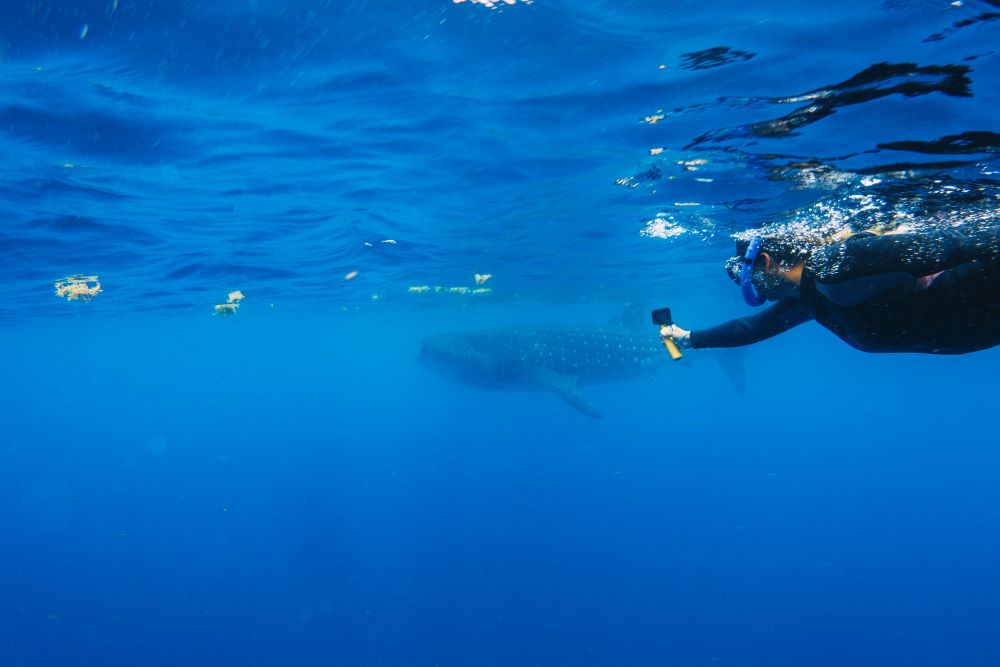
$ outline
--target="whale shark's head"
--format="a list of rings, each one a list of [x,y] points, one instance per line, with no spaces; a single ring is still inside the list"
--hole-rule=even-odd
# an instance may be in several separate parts
[[[469,384],[481,384],[495,380],[495,366],[488,351],[488,343],[473,334],[465,333],[433,334],[424,338],[418,358],[418,363],[451,380]]]

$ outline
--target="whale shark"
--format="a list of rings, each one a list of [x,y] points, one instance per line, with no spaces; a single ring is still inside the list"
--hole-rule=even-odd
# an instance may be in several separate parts
[[[465,384],[494,389],[549,391],[557,395],[582,414],[597,418],[600,414],[583,395],[581,387],[593,384],[631,380],[651,376],[656,365],[672,364],[655,330],[649,325],[639,326],[640,319],[631,309],[611,322],[600,325],[551,325],[508,327],[430,335],[424,338],[418,361],[447,378]],[[739,384],[740,379],[730,375]]]

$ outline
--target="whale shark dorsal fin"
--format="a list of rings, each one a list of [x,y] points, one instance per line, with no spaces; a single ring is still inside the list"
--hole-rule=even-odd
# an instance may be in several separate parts
[[[564,400],[572,407],[588,417],[601,418],[601,414],[583,396],[576,382],[569,376],[557,373],[550,370],[539,370],[535,374],[535,379],[542,387],[551,391]]]
[[[629,330],[635,330],[643,327],[647,321],[649,315],[636,303],[627,303],[618,314],[609,320],[608,324],[610,327]]]

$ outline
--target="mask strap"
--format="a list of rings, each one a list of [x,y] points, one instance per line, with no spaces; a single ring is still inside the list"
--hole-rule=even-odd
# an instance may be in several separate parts
[[[740,275],[740,282],[742,295],[747,304],[754,307],[762,305],[766,300],[764,296],[753,283],[754,265],[759,254],[763,239],[759,236],[751,239],[749,246],[742,260],[743,264]]]

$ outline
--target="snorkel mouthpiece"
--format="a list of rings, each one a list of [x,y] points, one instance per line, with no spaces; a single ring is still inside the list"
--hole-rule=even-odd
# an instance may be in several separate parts
[[[748,248],[742,260],[743,263],[740,275],[740,282],[742,295],[747,304],[754,307],[762,305],[766,299],[753,282],[754,266],[764,239],[758,236],[751,239]]]

